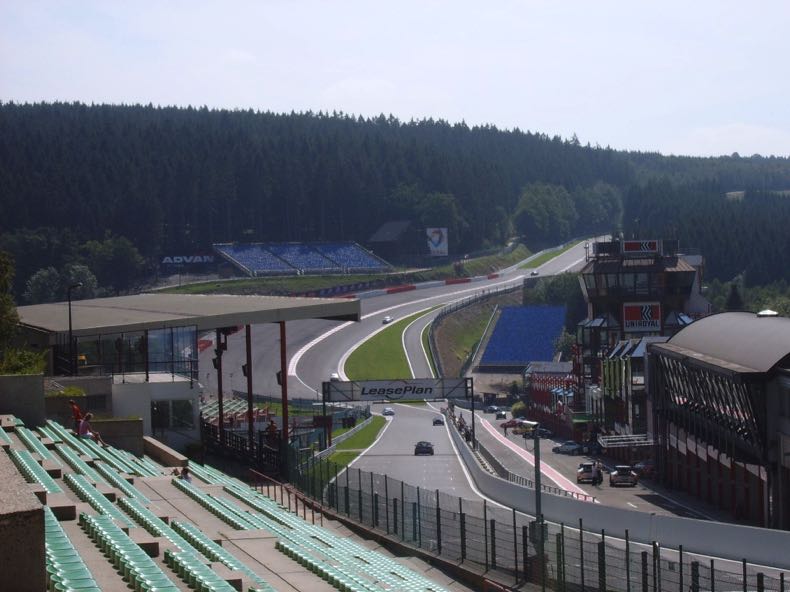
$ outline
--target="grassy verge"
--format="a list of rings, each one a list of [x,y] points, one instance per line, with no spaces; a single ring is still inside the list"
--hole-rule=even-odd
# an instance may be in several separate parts
[[[344,370],[350,380],[382,380],[411,378],[409,367],[403,347],[401,337],[404,330],[413,320],[431,311],[423,311],[399,320],[363,343],[351,355],[346,362]]]
[[[580,240],[576,242],[570,243],[558,249],[547,251],[534,259],[520,266],[519,269],[532,269],[538,267],[564,253],[581,242]]]
[[[381,416],[374,415],[370,423],[358,431],[336,447],[336,450],[364,449],[370,446],[375,440],[379,433],[386,423],[386,419]]]
[[[322,413],[320,407],[314,409],[310,409],[303,407],[297,407],[289,405],[288,408],[289,416],[311,416]],[[278,416],[282,416],[282,403],[270,402],[272,403],[256,403],[256,407],[263,409],[268,406],[271,414]]]

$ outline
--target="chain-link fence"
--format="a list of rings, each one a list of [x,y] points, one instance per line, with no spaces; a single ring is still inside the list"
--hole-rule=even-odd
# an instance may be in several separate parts
[[[530,582],[558,592],[615,590],[629,592],[716,592],[785,591],[784,574],[761,566],[693,555],[678,549],[662,548],[659,541],[647,545],[630,541],[628,532],[589,532],[581,521],[571,524],[538,523],[534,518],[484,501],[467,500],[438,491],[420,488],[380,474],[352,468],[346,469],[326,459],[304,459],[300,464],[303,469],[293,476],[292,483],[306,495],[363,525],[396,538],[404,543],[476,569],[494,570],[512,577],[514,582]]]

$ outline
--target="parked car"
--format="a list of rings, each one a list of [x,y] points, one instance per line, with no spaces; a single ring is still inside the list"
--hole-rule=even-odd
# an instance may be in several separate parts
[[[538,427],[537,430],[538,436],[541,438],[552,438],[554,435],[552,431],[546,428],[540,427]]]
[[[382,324],[388,324],[392,322],[393,318],[394,317],[389,316],[385,316],[382,320]]]
[[[338,373],[334,373],[334,372],[330,374],[330,382],[336,382],[340,381],[340,378]]]
[[[518,426],[520,421],[519,419],[513,418],[511,419],[506,421],[500,424],[499,428],[514,428]]]
[[[497,406],[493,405],[489,405],[484,408],[484,413],[497,413],[499,409]]]
[[[394,416],[395,412],[393,408],[389,407],[385,407],[382,411],[382,415],[385,416]]]
[[[415,446],[414,455],[434,455],[434,448],[432,443],[425,441],[419,441]]]
[[[432,425],[435,426],[443,426],[445,423],[443,417],[439,416],[438,416],[433,419]]]
[[[590,462],[579,463],[579,467],[577,470],[577,474],[576,478],[578,483],[587,482],[593,483],[594,479],[594,464]]]
[[[583,446],[580,444],[573,441],[567,441],[559,445],[552,448],[552,452],[557,453],[564,454],[577,455],[582,454],[583,450]]]
[[[645,459],[634,464],[632,469],[640,479],[642,477],[651,478],[655,475],[655,462],[651,459]]]
[[[495,419],[499,420],[500,419],[507,419],[507,412],[503,410],[498,410],[496,413]]]
[[[611,470],[610,474],[609,485],[613,487],[619,485],[629,485],[633,487],[637,485],[638,477],[629,465],[617,465]]]

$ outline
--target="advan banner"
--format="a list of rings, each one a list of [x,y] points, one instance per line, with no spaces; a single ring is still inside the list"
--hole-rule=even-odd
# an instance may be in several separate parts
[[[429,252],[431,256],[448,256],[448,237],[447,228],[426,228],[427,241]]]

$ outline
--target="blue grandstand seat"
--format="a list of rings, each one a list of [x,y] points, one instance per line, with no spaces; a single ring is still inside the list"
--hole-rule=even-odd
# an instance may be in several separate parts
[[[377,258],[355,243],[323,243],[315,245],[315,249],[323,255],[336,263],[344,269],[357,271],[362,270],[379,270],[388,269],[389,266]]]
[[[535,361],[552,361],[554,352],[554,343],[564,328],[566,310],[564,306],[527,306],[525,307],[504,307],[481,359],[480,365],[504,366],[509,365],[523,365]]]
[[[276,256],[287,262],[295,268],[305,271],[340,271],[340,267],[307,244],[272,244],[266,245],[267,249]]]
[[[236,261],[244,267],[254,274],[295,273],[296,269],[258,244],[252,244],[248,245],[216,245],[217,249],[231,259]]]

